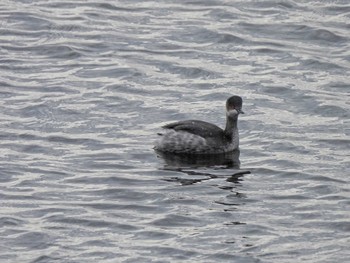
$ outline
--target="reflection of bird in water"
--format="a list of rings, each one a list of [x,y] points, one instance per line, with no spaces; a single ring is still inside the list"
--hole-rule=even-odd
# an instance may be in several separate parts
[[[250,174],[250,171],[239,171],[229,175],[223,175],[219,176],[215,174],[211,173],[197,172],[189,170],[180,170],[184,173],[186,173],[191,176],[201,176],[194,179],[193,178],[173,177],[165,179],[165,181],[174,182],[178,182],[182,185],[189,185],[201,182],[208,180],[215,179],[221,177],[226,178],[226,181],[232,183],[237,184],[242,180],[241,177],[242,177],[246,174]],[[225,190],[228,188],[221,188]]]
[[[224,154],[202,155],[179,154],[167,153],[156,151],[158,156],[162,158],[165,161],[164,170],[168,170],[179,171],[193,178],[173,177],[166,179],[166,181],[178,182],[184,185],[195,184],[204,181],[221,177],[226,179],[226,181],[233,183],[238,183],[241,181],[241,177],[246,174],[250,174],[250,171],[245,171],[239,170],[240,166],[239,155],[240,154],[239,150],[232,151],[234,152]],[[200,170],[196,168],[205,168]],[[208,168],[214,168],[212,169],[206,169]]]
[[[193,167],[191,168],[200,167],[225,166],[227,168],[234,168],[239,169],[240,165],[239,156],[241,151],[237,150],[229,153],[217,154],[210,154],[206,155],[202,154],[201,155],[191,154],[177,154],[158,151],[156,150],[157,155],[162,158],[165,162],[165,169],[174,168]]]
[[[224,130],[213,124],[207,122],[195,120],[189,120],[172,123],[163,126],[166,132],[158,134],[161,136],[155,145],[155,149],[160,152],[182,154],[193,154],[197,155],[210,154],[222,154],[232,152],[239,149],[239,135],[237,126],[238,116],[242,112],[242,98],[238,96],[231,96],[226,102],[226,126]]]

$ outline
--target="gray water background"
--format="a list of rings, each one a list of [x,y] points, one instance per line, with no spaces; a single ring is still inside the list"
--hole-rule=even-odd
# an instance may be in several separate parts
[[[97,1],[27,0],[17,1],[1,0],[0,8],[0,262],[284,262],[350,262],[350,189],[349,185],[350,105],[350,1],[283,0],[241,1],[208,0],[168,1]],[[241,170],[251,173],[237,176],[237,168],[168,166],[152,149],[159,127],[171,121],[186,119],[200,119],[223,126],[225,121],[224,102],[231,95],[243,96],[245,113],[239,120]]]

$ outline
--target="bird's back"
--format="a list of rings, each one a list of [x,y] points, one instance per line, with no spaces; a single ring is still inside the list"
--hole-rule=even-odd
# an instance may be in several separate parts
[[[172,129],[176,131],[183,131],[206,138],[215,137],[220,137],[220,138],[224,136],[223,130],[217,126],[213,124],[204,121],[196,120],[187,120],[185,121],[181,121],[168,124],[162,127],[162,128],[167,129]]]

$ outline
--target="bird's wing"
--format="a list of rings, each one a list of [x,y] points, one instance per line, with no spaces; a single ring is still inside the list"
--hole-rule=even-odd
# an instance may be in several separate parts
[[[185,121],[181,121],[168,124],[162,127],[162,128],[167,129],[172,129],[176,131],[182,131],[187,132],[200,136],[204,138],[214,137],[219,136],[217,137],[223,136],[223,130],[217,126],[213,124],[207,122],[196,120],[187,120]]]

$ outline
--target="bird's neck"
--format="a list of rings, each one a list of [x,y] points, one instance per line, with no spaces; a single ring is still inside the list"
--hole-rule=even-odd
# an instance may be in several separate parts
[[[225,136],[229,139],[231,140],[238,135],[238,131],[237,124],[238,118],[234,118],[230,117],[227,116],[226,121],[226,126],[224,132]]]

